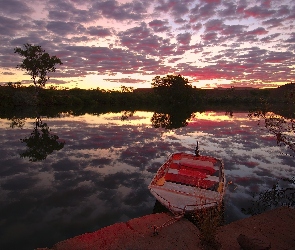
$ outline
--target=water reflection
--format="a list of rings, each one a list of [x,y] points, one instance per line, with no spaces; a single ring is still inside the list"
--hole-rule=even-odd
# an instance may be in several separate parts
[[[169,110],[165,112],[154,112],[153,116],[152,116],[151,120],[153,127],[157,128],[174,129],[184,127],[188,125],[188,120],[190,120],[194,117],[194,113],[190,111],[192,110],[183,109],[179,107],[173,110]]]
[[[132,117],[135,112],[136,111],[131,111],[125,110],[127,111],[123,111],[121,112],[122,114],[121,120],[124,121],[131,117]]]
[[[24,146],[18,139],[34,137],[35,129],[43,136],[42,127],[31,127],[31,122],[37,122],[28,117],[22,129],[11,129],[9,119],[0,119],[0,139],[2,147],[0,149],[0,249],[33,249],[39,247],[50,247],[58,241],[80,234],[93,231],[108,225],[152,213],[156,200],[151,196],[147,187],[154,174],[170,153],[178,151],[193,153],[196,141],[200,141],[200,150],[202,154],[215,156],[224,160],[227,179],[235,184],[228,186],[224,202],[226,223],[247,217],[240,209],[248,207],[254,193],[258,193],[271,189],[276,179],[291,177],[289,173],[294,173],[294,158],[287,155],[288,148],[276,146],[276,137],[266,128],[257,126],[257,121],[248,117],[248,112],[237,112],[225,115],[225,111],[187,112],[177,120],[187,122],[186,126],[176,129],[168,129],[164,126],[155,128],[151,121],[154,113],[173,114],[173,113],[162,110],[155,112],[133,111],[125,114],[130,118],[122,120],[122,112],[109,112],[90,114],[72,112],[42,120],[42,124],[48,123],[56,135],[61,135],[66,144],[64,148],[49,155],[41,163],[18,157]],[[44,125],[48,138],[53,134]],[[174,122],[171,124],[182,124],[182,122]]]
[[[22,143],[26,144],[27,149],[19,155],[23,158],[28,158],[29,160],[34,162],[37,161],[45,160],[47,156],[53,152],[55,150],[61,150],[64,146],[65,142],[64,141],[60,141],[58,136],[50,133],[50,129],[47,124],[48,123],[43,123],[40,117],[37,117],[35,122],[35,126],[33,131],[30,135],[29,137],[25,137],[24,139],[20,139]],[[24,124],[21,123],[22,128]]]
[[[259,119],[259,125],[260,123],[260,119],[264,119],[264,125],[269,131],[271,133],[276,136],[277,145],[282,146],[286,146],[290,149],[295,153],[295,122],[294,118],[287,118],[283,116],[271,112],[259,111],[254,111],[250,112],[248,116],[251,118],[254,118]]]
[[[14,117],[7,119],[10,120],[11,120],[10,127],[13,128],[23,128],[23,127],[25,124],[26,120],[25,118],[21,118],[13,116]]]
[[[188,125],[188,121],[192,119],[194,117],[194,113],[190,109],[188,110],[184,108],[179,107],[175,107],[175,109],[171,110],[165,110],[162,112],[154,112],[152,117],[151,118],[151,122],[154,128],[174,129],[184,127]],[[121,120],[123,121],[127,120],[132,117],[135,113],[137,111],[130,111],[126,110],[121,112],[122,113]]]
[[[295,207],[295,177],[290,178],[283,178],[275,183],[272,188],[262,192],[258,194],[253,194],[254,200],[251,201],[251,205],[246,208],[242,208],[242,211],[246,214],[251,215],[255,215],[277,207],[286,206],[291,207]]]

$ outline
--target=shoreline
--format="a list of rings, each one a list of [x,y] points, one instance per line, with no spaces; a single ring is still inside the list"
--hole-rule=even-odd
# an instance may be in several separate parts
[[[154,234],[153,226],[160,226],[173,217],[166,213],[157,213],[130,220],[124,223],[117,223],[103,228],[91,233],[86,233],[57,243],[51,248],[38,248],[35,250],[64,250],[68,249],[75,250],[92,250],[96,249],[105,250],[130,249],[135,250],[154,249],[152,250],[184,249],[193,250],[204,249],[201,244],[199,238],[200,232],[193,223],[183,218],[167,226],[160,229],[158,234]],[[241,249],[237,239],[240,235],[244,235],[253,240],[260,243],[272,247],[264,249],[295,249],[295,208],[281,207],[276,209],[254,216],[236,221],[226,225],[219,227],[216,237],[222,249]]]

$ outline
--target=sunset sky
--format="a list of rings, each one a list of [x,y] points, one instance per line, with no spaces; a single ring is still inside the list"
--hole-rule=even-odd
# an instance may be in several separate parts
[[[14,0],[0,0],[0,84],[19,81],[31,83],[30,77],[16,67],[21,61],[21,57],[14,53],[14,48],[29,43],[42,46],[49,54],[58,56],[63,63],[51,77],[46,86],[57,84],[63,87],[114,89],[124,86],[136,88],[151,87],[151,81],[156,75],[180,74],[189,79],[192,85],[198,87],[228,87],[232,86],[271,87],[285,84],[295,80],[295,0],[141,0]]]

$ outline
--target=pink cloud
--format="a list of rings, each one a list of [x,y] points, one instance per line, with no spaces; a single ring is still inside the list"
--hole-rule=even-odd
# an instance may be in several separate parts
[[[191,39],[191,34],[189,33],[181,33],[183,34],[178,34],[176,38],[178,42],[178,43],[186,45],[190,43]]]
[[[215,3],[216,4],[220,4],[221,2],[221,0],[202,0],[202,1],[207,3],[210,4]]]
[[[214,19],[212,20],[210,20],[206,23],[205,24],[206,31],[219,31],[223,29],[223,22],[222,20]]]
[[[270,8],[271,6],[271,4],[272,0],[262,0],[261,5],[262,6],[266,8]]]
[[[247,32],[248,35],[263,35],[268,33],[267,29],[266,31],[265,28],[261,27],[260,27],[258,28],[257,28],[253,30]]]
[[[247,9],[244,9],[244,14],[246,18],[249,17],[260,18],[262,19],[270,16],[275,14],[277,12],[274,10],[266,9],[266,8],[259,6],[255,6]]]

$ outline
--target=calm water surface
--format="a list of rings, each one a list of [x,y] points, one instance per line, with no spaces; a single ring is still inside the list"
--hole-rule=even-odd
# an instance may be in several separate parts
[[[259,193],[271,189],[280,179],[294,177],[295,165],[291,150],[284,146],[277,146],[277,137],[262,124],[258,125],[256,119],[248,119],[248,113],[235,113],[230,115],[223,112],[210,112],[196,113],[186,127],[170,130],[154,127],[151,122],[152,112],[137,112],[123,121],[121,113],[111,113],[96,115],[73,116],[68,114],[62,114],[55,118],[42,118],[43,123],[47,123],[51,130],[50,134],[59,136],[59,141],[65,141],[63,149],[53,151],[44,161],[32,162],[27,158],[21,158],[20,154],[26,150],[26,146],[20,139],[28,138],[33,131],[35,119],[26,118],[22,128],[11,126],[12,120],[0,119],[0,245],[0,249],[33,249],[37,247],[50,247],[57,242],[87,232],[91,232],[109,225],[152,213],[156,201],[150,194],[147,187],[154,174],[169,154],[178,151],[193,153],[197,140],[199,141],[201,154],[215,156],[224,160],[226,177],[229,182],[224,202],[226,223],[247,217],[242,211],[242,208],[248,208],[253,200],[253,193]]]

